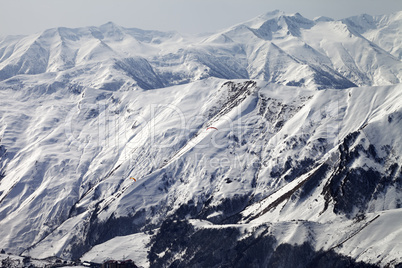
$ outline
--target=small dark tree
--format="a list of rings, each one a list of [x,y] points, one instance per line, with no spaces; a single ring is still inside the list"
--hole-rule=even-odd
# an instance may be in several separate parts
[[[5,254],[6,253],[4,249],[2,249],[0,253],[3,254]]]
[[[7,259],[3,259],[1,264],[2,266],[0,267],[5,268],[11,268],[15,267],[15,265],[14,261],[10,259],[10,257],[5,258]]]
[[[25,266],[31,262],[31,258],[28,256],[27,256],[23,258],[23,263]]]

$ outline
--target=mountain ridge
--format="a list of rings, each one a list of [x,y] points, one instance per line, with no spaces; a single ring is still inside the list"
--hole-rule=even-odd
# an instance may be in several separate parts
[[[0,44],[0,79],[5,80],[19,74],[38,74],[63,71],[67,77],[71,71],[76,70],[97,76],[97,86],[85,81],[86,86],[108,87],[108,82],[120,88],[136,88],[139,77],[122,68],[127,74],[110,82],[104,72],[120,71],[121,66],[115,66],[111,59],[123,62],[136,58],[147,64],[137,64],[135,59],[129,68],[144,69],[144,73],[153,74],[154,78],[147,82],[141,81],[139,87],[149,89],[185,83],[212,76],[227,79],[271,79],[274,83],[295,84],[314,89],[327,88],[343,88],[358,85],[368,85],[392,84],[399,83],[401,79],[396,68],[400,68],[400,59],[395,58],[399,52],[390,46],[391,35],[385,31],[401,23],[398,15],[388,16],[395,19],[384,26],[380,22],[377,30],[381,35],[381,40],[373,38],[374,44],[362,35],[367,26],[357,23],[361,20],[357,17],[336,21],[317,22],[304,18],[299,14],[289,15],[276,11],[206,37],[185,36],[172,32],[146,31],[121,27],[111,22],[97,27],[87,27],[74,29],[62,28],[51,29],[38,34]],[[289,55],[267,57],[268,60],[297,60],[277,67],[277,70],[266,69],[268,77],[264,77],[252,71],[255,67],[265,69],[253,54],[259,50],[260,43],[266,45],[270,43]],[[319,36],[324,40],[323,31],[333,33],[330,35],[341,40],[336,46],[323,43],[312,43],[308,37],[312,35]],[[308,82],[295,77],[290,82],[280,76],[292,77],[284,71],[290,68],[305,68],[303,76],[312,79]],[[373,58],[364,60],[364,56],[359,54],[359,50],[368,52]],[[329,62],[324,66],[320,66],[313,58],[321,58],[320,62]],[[397,47],[402,37],[399,33],[393,47]],[[348,44],[359,49],[350,53],[349,48],[344,46]],[[103,64],[103,69],[93,65],[94,61]],[[315,77],[328,76],[328,80],[321,81]],[[361,72],[371,74],[363,78]],[[233,48],[227,47],[229,39]],[[310,57],[302,57],[304,52]],[[265,56],[258,53],[258,58]],[[34,54],[38,57],[33,62]],[[372,71],[380,68],[381,72]],[[187,68],[180,68],[181,64]],[[223,37],[218,39],[212,36]],[[377,24],[373,22],[370,27]],[[374,34],[370,32],[368,37]]]

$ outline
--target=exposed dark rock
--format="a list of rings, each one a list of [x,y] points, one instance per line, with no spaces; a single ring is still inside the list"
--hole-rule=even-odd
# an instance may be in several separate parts
[[[310,195],[319,185],[324,178],[325,178],[326,174],[330,168],[329,164],[324,164],[320,167],[319,167],[317,171],[313,173],[311,177],[306,182],[301,189],[300,194],[300,199],[302,200]]]
[[[307,173],[313,166],[315,163],[314,159],[306,158],[300,161],[296,161],[296,165],[291,169],[290,173],[285,176],[284,179],[287,181],[292,181],[296,178],[303,174]]]
[[[360,157],[364,157],[380,164],[384,164],[386,160],[379,157],[376,148],[371,143],[366,150],[362,144],[355,144],[359,135],[356,131],[346,136],[343,142],[339,147],[340,155],[340,161],[339,165],[327,184],[324,188],[323,192],[326,201],[325,210],[328,206],[328,203],[333,200],[335,213],[344,213],[349,217],[353,218],[355,213],[364,212],[367,210],[369,201],[377,198],[379,194],[383,194],[389,186],[396,182],[395,178],[399,165],[396,163],[391,164],[386,175],[377,170],[366,166],[356,167],[352,167],[353,163]],[[356,212],[355,208],[359,209]],[[352,145],[354,145],[352,150]]]
[[[315,251],[310,244],[306,243],[299,245],[282,244],[278,245],[275,238],[267,234],[267,229],[262,231],[257,237],[253,236],[249,236],[243,239],[240,239],[241,234],[239,228],[223,226],[219,228],[207,228],[195,229],[189,222],[171,219],[164,221],[159,231],[151,240],[151,248],[149,255],[151,267],[270,267],[298,267],[302,268],[307,267],[377,267],[376,265],[368,264],[361,262],[357,262],[350,258],[336,253],[332,250],[326,251]],[[259,228],[268,228],[262,226]]]
[[[236,223],[240,216],[237,214],[240,212],[247,206],[250,197],[246,195],[244,196],[236,195],[231,198],[227,198],[220,200],[219,205],[211,206],[206,204],[203,209],[197,217],[197,218],[202,219],[207,219],[214,223]],[[214,212],[221,212],[220,216],[211,217],[207,217]]]
[[[4,145],[0,145],[0,182],[5,176],[5,169],[4,162],[7,157],[7,151]],[[0,140],[1,142],[1,138]]]

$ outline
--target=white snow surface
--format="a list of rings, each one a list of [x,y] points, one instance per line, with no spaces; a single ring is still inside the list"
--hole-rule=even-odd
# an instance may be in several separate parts
[[[149,267],[149,263],[147,260],[147,253],[148,247],[147,245],[150,241],[150,235],[143,233],[134,234],[122,237],[116,237],[102,244],[98,245],[93,248],[82,257],[82,261],[86,261],[90,262],[101,263],[108,259],[117,260],[136,260],[135,263],[136,265],[144,268]]]
[[[191,219],[196,228],[224,228],[228,224],[218,224],[228,216],[221,205],[228,200],[247,198],[239,212],[241,219],[234,226],[246,230],[250,236],[256,227],[268,224],[279,243],[301,244],[309,241],[316,250],[331,249],[356,259],[385,266],[402,263],[401,180],[402,130],[401,123],[402,113],[401,12],[379,17],[354,17],[339,21],[323,18],[311,21],[298,14],[289,15],[276,11],[207,36],[184,36],[174,32],[167,33],[126,28],[110,23],[97,27],[51,29],[35,35],[0,38],[0,246],[13,253],[42,258],[54,256],[70,259],[77,247],[84,245],[91,230],[92,239],[102,241],[84,249],[82,260],[101,262],[105,259],[130,258],[137,264],[148,268],[147,252],[151,236],[143,232],[154,227],[189,203],[203,213],[203,219]],[[359,133],[348,149],[361,151],[348,168],[362,171],[373,170],[387,177],[393,183],[369,197],[363,210],[354,205],[349,213],[336,212],[337,202],[325,195],[331,175],[339,172],[344,156],[341,150],[352,133]],[[129,224],[127,233],[108,234],[96,228],[111,220],[126,218]],[[326,165],[328,169],[307,193],[301,191],[310,178]],[[358,213],[364,213],[365,219],[357,221]]]

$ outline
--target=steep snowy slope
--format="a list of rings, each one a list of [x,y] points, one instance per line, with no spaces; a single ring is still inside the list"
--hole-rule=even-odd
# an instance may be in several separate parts
[[[395,266],[401,263],[402,175],[401,159],[402,151],[401,123],[402,115],[401,60],[396,55],[400,49],[400,35],[395,35],[395,43],[368,38],[374,33],[380,33],[391,40],[391,34],[400,23],[400,13],[373,18],[369,26],[358,27],[365,16],[338,21],[323,18],[312,20],[275,11],[209,36],[182,36],[178,34],[124,28],[109,22],[99,27],[50,29],[36,35],[8,37],[0,41],[0,247],[11,253],[40,258],[54,256],[100,262],[107,258],[129,257],[143,266],[208,267],[242,267],[253,264],[257,267],[291,267],[297,263],[302,267],[317,267],[330,264],[334,267],[361,266]]]
[[[29,90],[23,91],[3,90],[2,107],[15,106],[6,108],[2,115],[2,145],[7,151],[3,159],[7,164],[1,186],[2,243],[8,249],[39,257],[58,255],[68,258],[77,257],[94,245],[115,237],[153,229],[171,215],[207,220],[216,224],[235,222],[256,225],[279,221],[278,227],[294,219],[311,221],[324,225],[327,231],[340,222],[347,225],[349,220],[362,213],[373,213],[401,207],[401,170],[398,160],[401,154],[400,128],[402,92],[400,86],[396,86],[317,91],[275,85],[264,82],[229,82],[213,79],[207,79],[193,84],[151,91],[111,92],[87,88],[79,94],[63,89],[45,93],[38,97],[36,104],[28,101],[36,91]],[[324,249],[335,246],[350,232],[355,232],[361,225],[350,225],[345,233],[328,242]],[[277,235],[278,241],[301,243],[306,242],[302,236],[297,240]],[[311,230],[313,237],[317,236],[317,251],[322,233],[320,228]],[[388,134],[377,138],[379,128]],[[391,242],[398,244],[397,235]],[[136,177],[137,181],[129,180],[130,176]]]
[[[402,10],[386,16],[372,16],[365,14],[358,16],[353,17],[343,20],[352,30],[362,35],[369,40],[378,45],[386,51],[390,53],[396,57],[396,58],[401,59],[402,55],[401,46],[401,40],[402,32],[401,28],[402,24]]]

